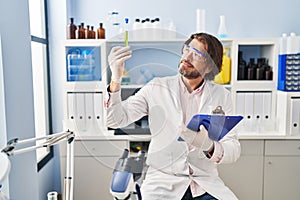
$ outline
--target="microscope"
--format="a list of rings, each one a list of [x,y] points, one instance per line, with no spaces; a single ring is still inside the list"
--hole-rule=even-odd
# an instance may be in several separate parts
[[[110,191],[113,196],[115,200],[131,200],[136,199],[140,200],[142,199],[140,189],[138,182],[141,178],[143,174],[144,165],[145,161],[145,152],[143,151],[139,151],[136,157],[129,157],[129,151],[128,149],[124,149],[122,156],[119,158],[114,168]]]

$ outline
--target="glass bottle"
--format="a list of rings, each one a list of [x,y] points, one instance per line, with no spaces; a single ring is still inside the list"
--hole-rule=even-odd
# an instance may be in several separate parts
[[[78,39],[85,39],[85,34],[84,23],[81,23],[80,27],[79,25],[78,35]]]
[[[225,17],[226,16],[222,15],[220,17],[220,22],[217,34],[219,38],[227,38],[228,36],[227,30],[226,26]]]
[[[70,23],[67,27],[67,39],[76,39],[76,32],[77,28],[75,24],[74,23],[74,18],[70,18]]]
[[[238,80],[244,80],[246,79],[247,69],[246,62],[243,58],[243,53],[244,52],[240,51],[238,53]]]
[[[105,29],[103,27],[103,23],[99,23],[99,28],[97,29],[98,39],[105,39]]]
[[[90,35],[90,39],[96,39],[96,32],[94,30],[94,26],[91,26]]]
[[[85,30],[85,39],[90,39],[90,27],[88,24],[87,27]]]
[[[248,63],[247,76],[247,80],[255,80],[256,78],[257,65],[255,64],[255,60],[254,58],[250,58],[249,65]]]

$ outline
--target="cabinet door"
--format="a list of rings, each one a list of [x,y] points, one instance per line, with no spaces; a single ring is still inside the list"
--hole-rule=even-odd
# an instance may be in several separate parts
[[[300,200],[300,188],[299,190],[300,182],[300,156],[266,156],[265,160],[264,187],[264,200],[280,200],[284,199],[289,200]]]
[[[263,140],[246,140],[248,141],[243,140],[241,143],[242,153],[241,151],[241,156],[236,163],[228,164],[223,164],[219,165],[219,172],[220,176],[226,185],[234,192],[238,199],[245,200],[262,200],[263,175]]]
[[[91,200],[112,200],[113,196],[110,193],[110,186],[114,167],[119,157],[75,157],[74,161],[75,165],[74,174],[75,172],[74,181],[74,200],[82,200],[86,199]]]
[[[112,177],[114,167],[117,161],[122,154],[124,149],[127,148],[128,150],[128,141],[124,140],[86,140],[82,141],[78,140],[75,140],[74,151],[74,177],[73,175],[74,182],[74,200],[82,200],[86,199],[91,200],[109,200],[114,199],[110,193],[110,185]],[[66,167],[66,149],[65,145],[61,145],[61,178],[65,177]],[[62,187],[64,186],[62,180]]]

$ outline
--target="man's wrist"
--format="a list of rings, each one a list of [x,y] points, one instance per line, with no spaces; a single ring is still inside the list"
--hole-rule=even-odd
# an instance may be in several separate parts
[[[213,144],[210,149],[206,150],[208,151],[203,151],[206,156],[206,157],[210,159],[213,155],[214,151],[215,147],[214,149],[214,144]]]
[[[109,92],[113,93],[119,91],[121,89],[121,85],[120,82],[115,82],[117,81],[112,80],[108,89],[109,89]]]

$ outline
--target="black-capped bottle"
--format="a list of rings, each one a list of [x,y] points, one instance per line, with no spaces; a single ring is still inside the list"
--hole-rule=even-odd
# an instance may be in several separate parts
[[[105,39],[105,29],[103,27],[103,23],[99,23],[99,28],[97,30],[98,39]]]
[[[86,39],[90,39],[90,27],[88,24],[87,27],[85,30],[85,37]]]
[[[255,60],[254,58],[250,58],[250,60],[248,64],[247,71],[247,80],[255,80],[256,78],[256,73],[257,65],[255,64]]]
[[[78,39],[85,39],[85,34],[84,23],[81,23],[81,25],[79,25],[78,34]]]
[[[67,27],[67,39],[76,39],[76,32],[77,28],[75,24],[74,23],[74,18],[70,18],[70,23]]]
[[[265,75],[266,63],[266,59],[264,58],[258,58],[256,72],[256,80],[265,80]]]
[[[94,26],[91,26],[90,35],[90,39],[96,39],[96,32],[94,30]]]
[[[238,80],[246,80],[247,71],[247,67],[246,62],[243,58],[243,53],[244,52],[240,51],[238,53]]]

